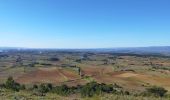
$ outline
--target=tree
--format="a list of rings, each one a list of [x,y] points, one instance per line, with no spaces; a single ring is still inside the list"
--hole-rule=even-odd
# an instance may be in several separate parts
[[[95,95],[95,94],[99,94],[97,95],[101,94],[102,91],[101,90],[100,84],[99,84],[95,82],[91,82],[87,84],[82,87],[81,92],[82,97],[91,97]]]
[[[111,84],[109,85],[103,83],[101,84],[100,84],[96,82],[89,82],[91,83],[87,83],[87,84],[82,86],[80,90],[81,92],[81,96],[84,97],[91,97],[95,95],[101,95],[103,93],[115,93],[118,91],[114,88],[118,88],[119,87]]]
[[[19,91],[21,88],[20,84],[14,81],[12,77],[9,77],[6,82],[5,85],[5,86],[7,89],[11,89],[15,91]]]

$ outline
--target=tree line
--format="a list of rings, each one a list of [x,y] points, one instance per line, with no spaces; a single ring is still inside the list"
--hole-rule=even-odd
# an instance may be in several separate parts
[[[43,96],[47,93],[52,92],[50,93],[55,93],[62,96],[69,96],[69,95],[78,93],[81,94],[82,97],[91,97],[95,95],[101,95],[106,93],[109,94],[115,94],[130,95],[130,92],[126,91],[123,90],[123,88],[116,84],[108,84],[93,82],[91,82],[84,85],[79,85],[70,87],[64,84],[60,86],[54,86],[50,83],[46,84],[43,83],[38,85],[34,84],[29,90],[31,90],[32,91],[34,95]],[[9,77],[4,84],[1,84],[1,88],[3,88],[10,89],[10,90],[19,92],[21,90],[26,90],[26,86],[24,85],[22,85],[14,81],[15,80],[11,77]],[[161,87],[158,87],[154,86],[154,87],[147,88],[143,95],[152,95],[161,97],[165,96],[165,95],[168,91]]]

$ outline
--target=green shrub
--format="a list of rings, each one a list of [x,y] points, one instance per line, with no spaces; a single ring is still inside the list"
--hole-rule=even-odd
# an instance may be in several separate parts
[[[39,88],[38,86],[38,91],[41,93],[46,93],[50,90],[49,89],[45,84],[40,84]]]
[[[72,89],[70,89],[67,85],[63,85],[61,86],[57,86],[52,89],[52,92],[55,93],[60,94],[58,95],[66,96],[70,94],[71,92],[72,94]]]
[[[33,86],[33,89],[38,89],[38,87],[35,83]]]
[[[5,83],[5,88],[10,89],[15,91],[19,91],[21,88],[20,84],[14,81],[12,77],[9,77]]]
[[[82,85],[81,92],[81,96],[84,97],[91,97],[95,95],[101,95],[103,93],[114,93],[117,91],[114,89],[114,85],[110,84],[111,85],[102,84],[104,83],[100,84],[95,82],[91,82],[87,84],[83,86]]]
[[[26,88],[25,85],[21,85],[20,89],[23,90],[27,89]]]
[[[53,88],[52,84],[50,83],[48,83],[47,86],[48,90],[52,90]]]
[[[147,92],[153,94],[153,95],[162,97],[169,91],[166,90],[162,87],[158,87],[154,86],[155,87],[147,88]]]

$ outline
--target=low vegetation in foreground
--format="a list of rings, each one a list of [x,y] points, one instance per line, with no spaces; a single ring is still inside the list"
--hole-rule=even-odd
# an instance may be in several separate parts
[[[1,84],[0,95],[1,96],[0,99],[7,99],[22,100],[50,99],[94,99],[98,100],[99,99],[107,100],[105,99],[112,100],[157,100],[168,100],[170,99],[170,95],[166,92],[169,92],[165,89],[161,87],[157,87],[155,86],[147,88],[145,92],[138,93],[134,93],[127,91],[126,92],[123,88],[116,84],[112,85],[113,84],[108,84],[93,82],[88,83],[84,85],[79,85],[70,87],[66,85],[57,86],[53,86],[53,85],[49,83],[47,84],[40,84],[38,85],[34,84],[34,85],[30,87],[26,87],[25,85],[22,85],[14,81],[12,77],[9,77],[4,84]]]

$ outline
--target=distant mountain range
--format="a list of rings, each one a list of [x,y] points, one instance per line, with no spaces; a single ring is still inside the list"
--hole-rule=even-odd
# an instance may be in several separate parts
[[[154,46],[152,47],[138,47],[126,48],[122,48],[114,49],[118,52],[122,52],[135,53],[157,53],[167,55],[169,56],[170,54],[170,46]]]
[[[125,48],[121,48],[113,49],[121,52],[125,51],[126,52],[139,52],[152,53],[170,53],[170,46],[154,46],[152,47],[137,47]]]
[[[120,48],[104,48],[88,49],[40,49],[28,48],[12,47],[0,47],[0,52],[8,50],[51,50],[66,51],[79,51],[94,52],[107,52],[122,53],[139,53],[137,54],[146,53],[159,53],[163,54],[170,55],[170,46],[153,46],[149,47],[130,47],[122,48],[124,47]]]

